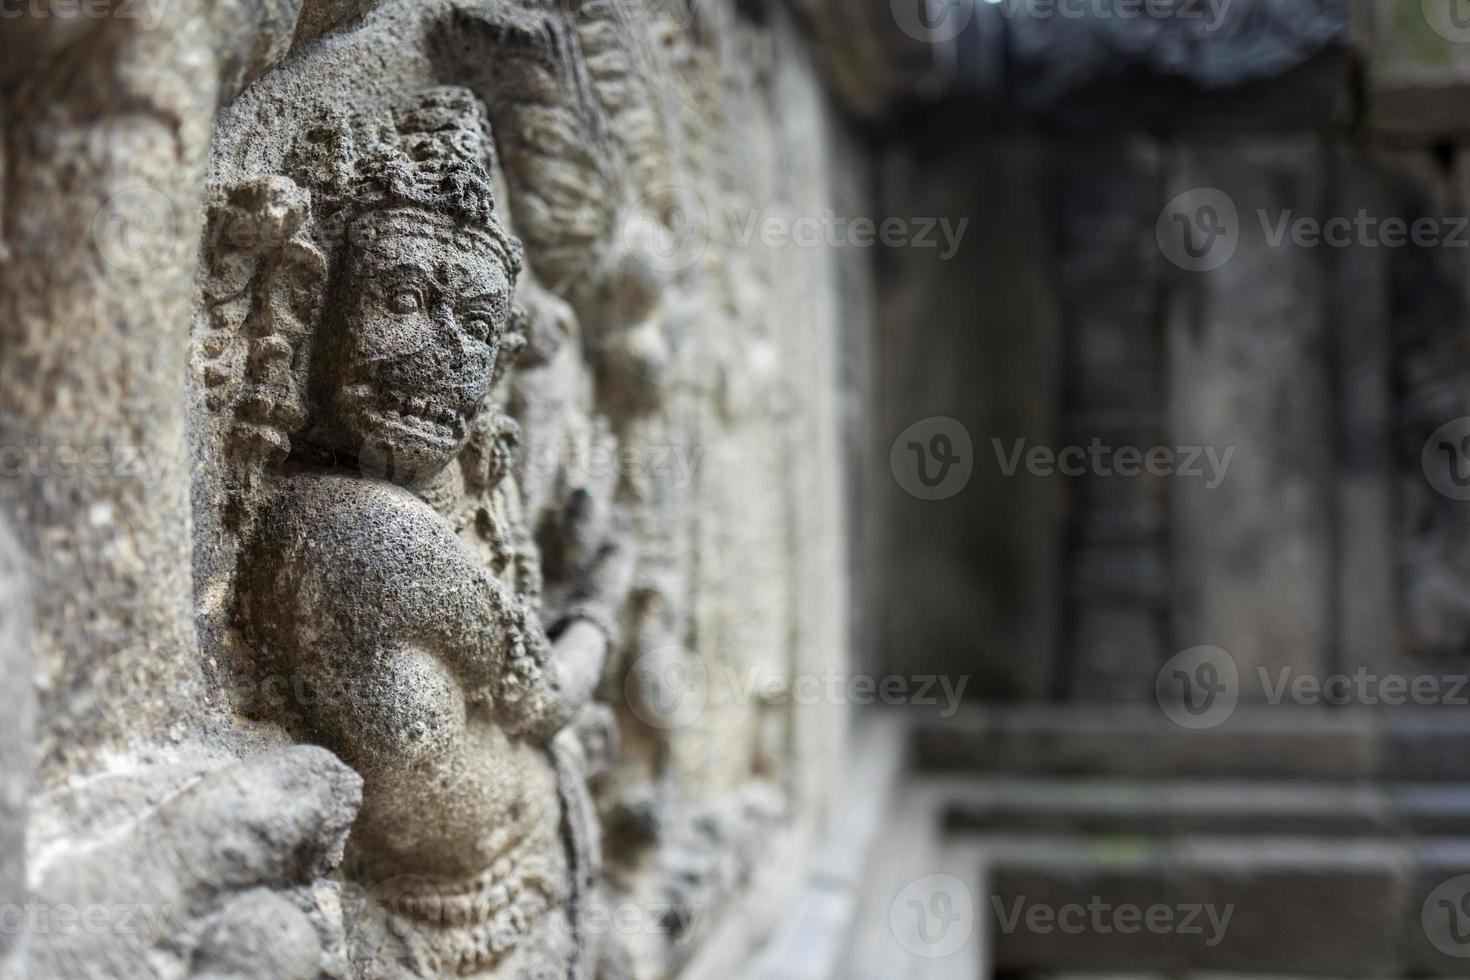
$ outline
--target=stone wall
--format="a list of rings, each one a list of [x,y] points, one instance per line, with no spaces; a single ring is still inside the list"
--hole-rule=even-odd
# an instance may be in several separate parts
[[[884,213],[912,214],[943,207],[976,223],[954,260],[936,265],[919,252],[894,251],[882,267],[882,438],[892,440],[921,420],[948,415],[966,426],[974,445],[974,473],[964,491],[936,504],[892,487],[887,499],[885,662],[946,674],[977,673],[970,694],[991,699],[1153,700],[1157,673],[1174,654],[1209,645],[1231,653],[1247,699],[1262,699],[1264,674],[1455,671],[1470,651],[1459,599],[1464,584],[1459,502],[1426,480],[1426,448],[1442,427],[1463,418],[1465,233],[1463,87],[1466,35],[1448,3],[1249,2],[1163,7],[1198,15],[1129,19],[1126,4],[980,6],[958,40],[962,72],[950,96],[889,141],[881,197]],[[1094,445],[1198,450],[1202,478],[1105,473],[1005,472],[1011,451]],[[1218,247],[1195,258],[1177,246],[1180,223],[1218,214]],[[1411,238],[1416,221],[1438,230],[1434,243]],[[1320,231],[1353,224],[1337,245]],[[1320,234],[1297,239],[1304,220]]]
[[[95,908],[103,927],[30,929],[0,951],[14,976],[729,976],[780,914],[828,802],[846,727],[839,706],[796,708],[790,678],[842,668],[861,623],[847,596],[864,552],[847,541],[859,499],[845,482],[865,436],[872,300],[866,253],[794,246],[747,230],[834,210],[869,212],[865,155],[848,115],[893,97],[823,80],[863,77],[839,50],[814,61],[807,38],[832,23],[810,4],[523,2],[255,3],[247,1],[66,20],[41,11],[0,38],[5,129],[0,249],[0,438],[10,463],[0,493],[22,560],[0,582],[8,704],[40,703],[6,714],[0,856],[6,898],[27,894],[26,909]]]

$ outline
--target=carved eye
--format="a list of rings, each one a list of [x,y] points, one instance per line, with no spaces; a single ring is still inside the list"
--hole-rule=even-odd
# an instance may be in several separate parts
[[[388,303],[390,309],[394,312],[400,314],[408,314],[418,311],[422,305],[421,297],[417,291],[410,287],[399,287],[390,293]]]
[[[495,323],[491,317],[482,313],[474,313],[466,316],[464,323],[466,331],[481,341],[488,343],[494,338],[496,331]]]

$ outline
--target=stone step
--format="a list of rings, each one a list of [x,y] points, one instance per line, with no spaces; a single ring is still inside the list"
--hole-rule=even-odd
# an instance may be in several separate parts
[[[981,710],[922,725],[912,753],[925,765],[904,770],[892,739],[870,779],[859,780],[837,823],[850,825],[816,863],[829,900],[808,910],[801,933],[825,935],[824,951],[844,942],[847,954],[833,970],[826,955],[808,958],[825,966],[766,974],[784,980],[885,980],[895,977],[935,980],[1370,980],[1470,977],[1470,842],[1457,839],[1470,824],[1470,782],[1453,782],[1470,730],[1445,712],[1415,716],[1244,709],[1218,732],[1190,733],[1142,710],[1106,709]],[[1133,907],[1101,929],[1055,918],[1065,908],[1088,914]],[[1395,740],[1405,758],[1429,745],[1449,748],[1427,766],[1391,765]],[[1172,927],[1155,934],[1147,917],[1171,916]],[[880,829],[871,803],[887,797]]]
[[[1256,704],[1239,706],[1225,722],[1213,729],[1189,730],[1175,725],[1154,705],[969,706],[948,719],[927,717],[916,722],[915,750],[918,767],[929,772],[989,772],[1037,775],[1091,775],[1153,778],[1186,776],[1198,779],[1288,779],[1313,781],[1470,782],[1470,712],[1455,708],[1323,709]]]
[[[936,799],[918,808],[904,805],[910,798],[904,786],[911,734],[899,716],[877,713],[853,733],[851,759],[838,785],[838,797],[810,856],[804,894],[790,906],[790,914],[742,974],[750,980],[857,980],[859,974],[842,967],[857,945],[866,944],[859,958],[881,971],[862,975],[880,977],[889,964],[901,960],[904,951],[884,929],[876,931],[860,918],[880,914],[863,906],[868,893],[893,891],[907,861],[922,867],[933,863],[933,850],[939,840],[943,805]],[[904,828],[911,848],[897,850],[889,844],[895,827]]]
[[[1065,779],[975,775],[936,778],[925,781],[943,802],[949,831],[1060,834],[1268,834],[1401,837],[1453,836],[1470,827],[1470,786],[1458,784],[1390,784],[1302,783],[1225,780],[1150,780],[1088,777]]]
[[[967,838],[973,865],[980,868],[970,905],[981,922],[994,977],[1017,978],[1072,972],[1165,973],[1171,976],[1194,971],[1379,980],[1396,976],[1462,978],[1470,973],[1470,843],[1453,839],[1393,840],[1302,836],[1061,836],[994,834]],[[964,850],[957,838],[946,847],[951,867],[967,866],[954,856]]]

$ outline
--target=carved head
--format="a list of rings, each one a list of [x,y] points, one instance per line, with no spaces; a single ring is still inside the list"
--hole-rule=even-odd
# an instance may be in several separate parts
[[[483,107],[466,89],[440,88],[425,91],[411,104],[357,137],[367,143],[357,156],[352,192],[343,198],[346,237],[336,267],[313,370],[314,401],[319,415],[318,434],[332,449],[371,465],[394,482],[411,485],[440,471],[460,454],[493,383],[497,359],[511,329],[512,295],[520,264],[520,247],[502,228],[495,214],[492,187],[493,151]]]

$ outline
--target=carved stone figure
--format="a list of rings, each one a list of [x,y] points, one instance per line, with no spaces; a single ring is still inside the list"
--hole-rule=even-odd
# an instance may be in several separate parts
[[[793,12],[779,5],[523,0],[185,3],[166,17],[22,18],[0,36],[3,198],[0,237],[0,510],[15,533],[30,596],[36,724],[10,747],[34,760],[34,779],[11,789],[6,865],[16,902],[145,905],[162,913],[144,932],[18,938],[0,956],[22,976],[291,977],[474,976],[662,980],[675,975],[729,975],[790,905],[773,886],[798,887],[837,755],[838,714],[749,699],[747,682],[844,663],[841,374],[851,313],[833,255],[741,244],[722,218],[774,203],[819,215],[867,180],[822,89]],[[711,677],[706,705],[669,729],[647,721],[647,655]]]
[[[421,974],[580,975],[575,901],[589,879],[592,845],[581,827],[579,746],[557,736],[587,704],[607,656],[608,632],[595,594],[573,589],[568,612],[549,629],[542,622],[538,560],[509,470],[517,429],[493,404],[492,385],[522,342],[512,306],[521,252],[494,212],[492,146],[483,107],[468,90],[448,87],[426,90],[385,118],[352,118],[310,133],[295,157],[295,178],[274,178],[236,194],[236,219],[274,232],[257,269],[246,383],[235,396],[246,476],[265,502],[239,520],[248,530],[239,570],[240,620],[257,675],[285,677],[299,697],[270,706],[293,731],[334,750],[364,778],[363,806],[349,841],[349,873],[368,895],[381,900],[383,936],[362,930],[366,959]],[[616,560],[595,540],[575,557],[590,583]],[[591,521],[592,504],[582,501],[569,523]]]

